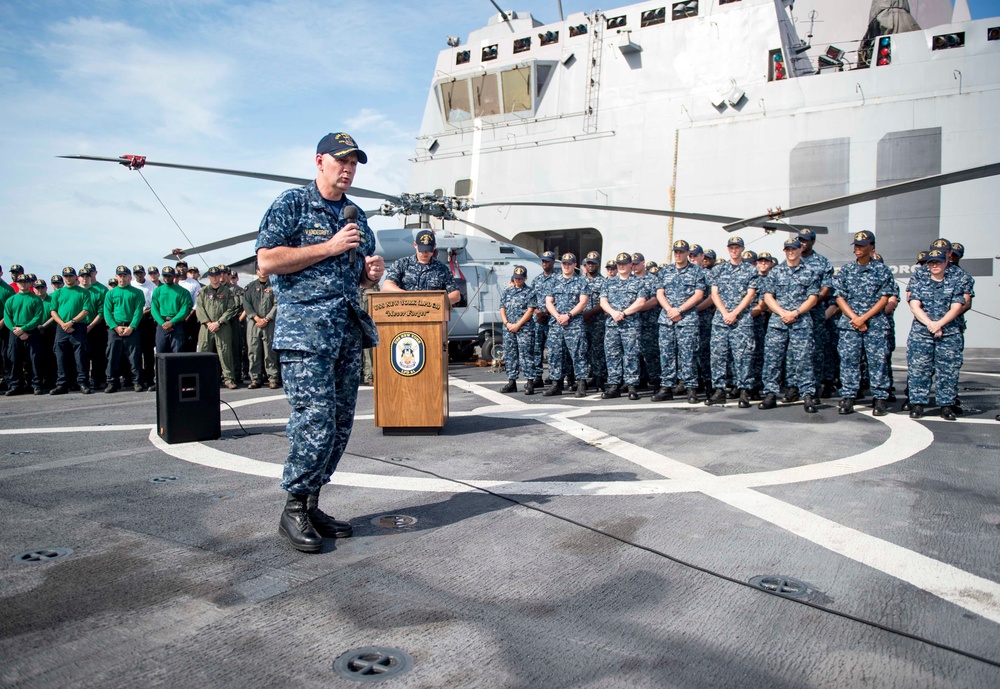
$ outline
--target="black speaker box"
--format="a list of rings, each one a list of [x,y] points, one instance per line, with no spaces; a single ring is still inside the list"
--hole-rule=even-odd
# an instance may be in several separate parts
[[[169,444],[219,439],[221,435],[220,402],[219,380],[221,371],[218,355],[214,353],[157,353],[156,358],[157,408],[157,428],[159,436]]]

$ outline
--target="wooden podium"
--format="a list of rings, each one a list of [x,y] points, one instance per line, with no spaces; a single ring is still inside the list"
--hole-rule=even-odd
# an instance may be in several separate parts
[[[378,327],[380,343],[373,351],[375,426],[383,429],[383,434],[438,433],[449,417],[447,325],[450,313],[450,303],[445,291],[410,291],[406,292],[370,292],[368,310]]]

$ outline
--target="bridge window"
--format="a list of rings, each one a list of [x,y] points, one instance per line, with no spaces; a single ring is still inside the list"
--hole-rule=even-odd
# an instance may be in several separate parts
[[[443,101],[446,118],[448,122],[458,122],[472,119],[472,111],[469,90],[469,82],[466,78],[441,84],[440,90]]]
[[[500,108],[497,78],[496,73],[471,78],[475,118],[500,114]]]
[[[501,73],[501,78],[503,94],[503,110],[507,113],[526,111],[530,110],[532,104],[530,82],[531,71],[529,67],[518,67]]]

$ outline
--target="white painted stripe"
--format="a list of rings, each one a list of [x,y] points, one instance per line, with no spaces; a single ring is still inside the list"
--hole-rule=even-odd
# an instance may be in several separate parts
[[[44,434],[74,433],[95,432],[114,432],[138,430],[148,430],[152,428],[155,430],[155,426],[151,424],[135,424],[133,425],[118,425],[96,426],[70,427],[53,427],[18,429],[6,429],[0,430],[0,435]]]
[[[824,518],[800,508],[751,490],[710,490],[705,494],[757,517],[829,550],[906,582],[996,623],[1000,623],[1000,584],[966,572],[958,568]]]
[[[972,375],[994,377],[1000,377],[1000,373],[983,372],[973,371],[962,369],[959,375]],[[907,366],[892,366],[893,370],[903,371],[907,371]]]

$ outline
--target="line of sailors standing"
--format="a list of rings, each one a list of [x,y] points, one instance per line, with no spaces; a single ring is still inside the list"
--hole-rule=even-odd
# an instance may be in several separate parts
[[[525,395],[550,384],[543,394],[553,397],[574,386],[576,398],[586,396],[588,388],[600,389],[605,400],[627,395],[635,401],[646,384],[653,389],[652,401],[664,401],[685,394],[688,402],[721,405],[734,398],[743,409],[755,401],[762,410],[800,401],[807,413],[815,413],[822,398],[839,394],[838,414],[851,414],[865,387],[870,388],[874,416],[884,416],[895,398],[890,357],[895,347],[894,311],[900,300],[898,284],[875,250],[875,234],[866,230],[853,235],[854,260],[835,273],[832,263],[813,249],[816,235],[805,228],[783,243],[784,261],[780,263],[769,254],[747,251],[740,236],[727,241],[728,261],[717,262],[715,253],[680,239],[672,244],[673,262],[659,267],[640,254],[619,253],[601,276],[597,252],[586,255],[581,275],[572,252],[561,255],[561,271],[555,271],[555,254],[542,253],[542,272],[528,285],[525,267],[515,266],[512,283],[500,298],[508,381],[501,392],[516,392],[518,374],[526,379]],[[901,409],[920,419],[929,403],[932,381],[941,416],[952,421],[962,411],[956,391],[964,346],[965,312],[971,307],[975,281],[959,264],[965,248],[940,238],[920,255],[904,296],[915,317],[907,344],[908,396]],[[548,348],[549,375],[543,380],[543,351]]]
[[[199,282],[200,270],[181,261],[163,268],[120,265],[106,286],[97,279],[97,268],[89,262],[79,272],[71,266],[51,278],[51,294],[46,283],[16,264],[10,265],[13,286],[4,281],[0,267],[0,369],[0,389],[9,396],[26,393],[60,395],[76,389],[85,394],[102,389],[113,394],[125,384],[137,392],[155,389],[155,353],[217,352],[224,386],[233,390],[248,376],[251,388],[281,388],[276,354],[271,348],[277,305],[267,277],[262,275],[245,288],[238,286],[238,274],[223,265],[207,270],[208,286]]]

